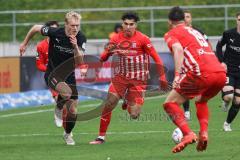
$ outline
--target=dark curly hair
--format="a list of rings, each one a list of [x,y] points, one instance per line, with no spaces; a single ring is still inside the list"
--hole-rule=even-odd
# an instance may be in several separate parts
[[[124,21],[124,20],[128,19],[132,19],[136,22],[140,21],[140,19],[137,13],[135,12],[133,12],[129,11],[131,12],[126,12],[123,14],[121,19]]]
[[[184,20],[184,13],[183,9],[182,9],[178,6],[174,7],[173,7],[169,12],[168,16],[169,20],[174,21],[180,21]]]

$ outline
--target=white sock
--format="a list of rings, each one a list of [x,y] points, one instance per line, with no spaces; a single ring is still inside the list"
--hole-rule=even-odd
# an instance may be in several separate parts
[[[99,136],[97,137],[103,140],[105,140],[105,136]]]

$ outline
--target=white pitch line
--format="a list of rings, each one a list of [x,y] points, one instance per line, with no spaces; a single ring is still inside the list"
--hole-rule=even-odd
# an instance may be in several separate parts
[[[54,110],[55,109],[43,109],[45,110],[30,111],[26,112],[16,113],[11,114],[1,115],[0,118],[5,118],[17,116],[20,116],[33,114],[46,112],[50,112]],[[88,108],[93,107],[97,105],[100,105],[98,104],[90,104],[88,105],[84,105],[80,107],[83,108]]]
[[[31,134],[20,134],[4,135],[0,135],[0,138],[15,137],[28,137],[43,136],[62,136],[62,134],[58,134],[42,133],[35,133]],[[171,132],[169,131],[139,131],[133,132],[135,131],[131,131],[127,132],[107,132],[108,135],[117,135],[132,134],[147,134],[162,133]],[[96,135],[99,133],[82,132],[84,133],[78,133],[78,135]]]
[[[25,112],[15,113],[3,115],[0,115],[0,118],[5,118],[19,116],[29,115],[34,114],[46,112],[51,112],[54,110],[52,109],[45,109],[43,110],[31,111]],[[96,103],[94,104],[83,105],[81,106],[80,104],[80,108],[88,108],[93,107],[99,105],[100,105],[100,103],[96,104]],[[162,98],[166,96],[164,95],[161,96],[149,97],[144,98],[147,100],[150,100],[160,98]]]
[[[1,115],[0,118],[4,118],[17,116],[21,116],[26,115],[39,113],[53,111],[53,109],[48,109],[44,110],[30,111],[26,112],[16,113],[11,114]]]
[[[120,132],[107,132],[107,135],[118,135],[135,134],[148,134],[165,133],[170,133],[173,131],[171,130],[167,130],[169,131],[164,130],[160,131],[156,131],[152,130],[154,131],[136,131]],[[44,133],[34,133],[30,134],[15,134],[1,135],[0,133],[0,138],[15,137],[35,137],[39,136],[37,137],[44,136],[62,136],[62,134],[58,134]],[[83,132],[81,133],[76,133],[78,134],[74,133],[76,134],[72,133],[75,135],[96,135],[99,133],[87,132]],[[217,132],[222,131],[221,129],[209,129],[209,132]],[[197,129],[192,130],[195,132],[197,132]]]

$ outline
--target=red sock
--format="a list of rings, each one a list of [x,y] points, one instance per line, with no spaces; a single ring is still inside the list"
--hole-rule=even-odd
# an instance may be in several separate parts
[[[195,103],[196,105],[196,110],[197,116],[200,126],[200,132],[203,132],[208,130],[208,124],[209,114],[207,102],[197,102]]]
[[[107,112],[103,111],[101,117],[100,121],[99,136],[105,136],[106,134],[106,132],[110,123],[111,119],[112,112]]]
[[[163,105],[165,110],[167,113],[171,118],[175,125],[178,126],[183,133],[183,135],[187,135],[188,133],[192,132],[188,125],[187,121],[185,120],[184,113],[181,109],[179,105],[177,103],[173,102],[168,102]]]

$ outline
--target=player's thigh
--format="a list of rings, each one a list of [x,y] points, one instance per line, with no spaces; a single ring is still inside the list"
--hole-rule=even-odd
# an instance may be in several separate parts
[[[45,82],[47,86],[49,86],[50,89],[55,90],[56,90],[56,87],[58,83],[64,81],[62,79],[54,74],[51,74],[51,72],[46,72],[44,75]]]
[[[109,87],[109,88],[108,92],[113,94],[121,98],[123,98],[126,92],[128,85],[127,81],[121,77],[119,76],[117,76],[113,78]]]
[[[178,84],[171,92],[168,96],[166,102],[175,102],[179,104],[181,104],[187,100],[187,99],[191,99],[199,95],[205,83],[204,82],[201,76],[198,76],[190,72],[189,73],[183,74],[181,74],[179,79],[178,80],[176,84]]]
[[[66,79],[65,83],[70,87],[71,91],[71,95],[70,99],[77,100],[78,98],[78,92],[77,88],[75,75],[71,75]]]
[[[109,92],[108,93],[107,98],[105,102],[106,106],[113,106],[117,105],[117,104],[120,99],[119,95],[115,93]]]
[[[176,103],[180,105],[184,103],[188,98],[185,97],[179,93],[174,89],[172,89],[165,100],[164,104],[165,103],[172,102]]]
[[[195,100],[201,102],[205,102],[217,95],[219,92],[220,91],[221,91],[224,86],[226,82],[226,74],[223,72],[219,72],[215,73],[212,73],[207,76],[205,80],[206,82],[206,84],[203,89],[201,95]]]

